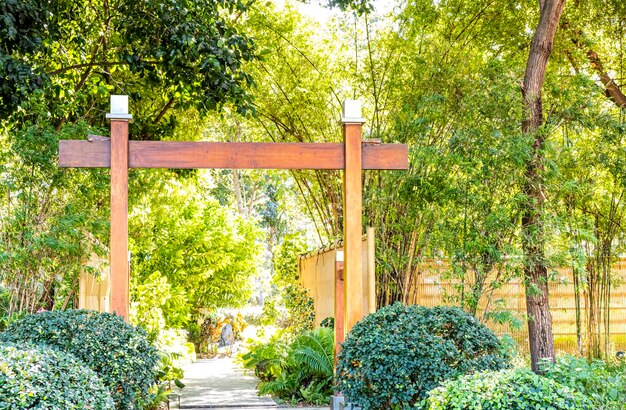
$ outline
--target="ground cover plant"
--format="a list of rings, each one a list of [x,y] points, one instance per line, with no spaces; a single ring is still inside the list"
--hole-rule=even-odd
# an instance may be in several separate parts
[[[282,371],[282,364],[287,356],[289,351],[289,344],[282,340],[283,338],[282,332],[278,332],[270,337],[268,341],[264,342],[254,341],[250,344],[246,353],[241,356],[242,365],[247,369],[254,371],[255,376],[262,381],[267,382],[278,379]]]
[[[146,333],[143,329],[131,326],[117,315],[83,310],[44,312],[26,316],[10,325],[4,333],[0,334],[0,339],[5,342],[39,344],[46,345],[75,356],[98,375],[110,393],[118,410],[140,409],[142,404],[150,401],[150,389],[155,385],[156,367],[159,360],[156,349],[148,342]]]
[[[0,409],[15,410],[33,408],[55,410],[59,409],[70,410],[105,410],[114,409],[114,404],[108,389],[102,382],[98,375],[81,361],[72,355],[49,347],[24,344],[16,344],[0,343]]]
[[[513,370],[488,371],[471,374],[443,382],[442,386],[436,388],[429,392],[426,408],[430,410],[453,410],[476,409],[503,410],[544,409],[557,410],[594,410],[598,408],[594,406],[592,400],[582,393],[569,386],[563,385],[551,379],[540,376],[527,369],[517,369]]]
[[[542,363],[542,375],[559,383],[581,392],[590,398],[595,409],[617,409],[623,407],[626,402],[626,362],[622,361],[611,364],[601,360],[589,360],[567,355],[557,358],[556,364],[548,361]]]
[[[419,406],[427,393],[445,380],[465,374],[487,370],[499,370],[509,366],[509,357],[497,337],[473,317],[458,308],[448,307],[427,308],[419,306],[406,306],[398,304],[381,308],[378,312],[371,314],[355,325],[347,336],[339,355],[337,370],[338,387],[349,402],[367,409],[400,409],[410,406]]]

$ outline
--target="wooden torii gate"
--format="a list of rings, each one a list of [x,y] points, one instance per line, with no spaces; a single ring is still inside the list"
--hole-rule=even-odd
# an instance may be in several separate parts
[[[111,95],[111,112],[105,116],[111,121],[111,137],[85,140],[59,140],[59,167],[111,168],[110,205],[110,257],[111,311],[128,320],[129,302],[128,207],[128,168],[175,168],[180,169],[203,168],[252,169],[297,169],[344,170],[344,204],[343,208],[345,261],[344,266],[344,333],[363,317],[362,291],[362,170],[397,170],[408,169],[408,146],[403,144],[366,143],[362,141],[362,125],[365,121],[361,115],[361,103],[352,99],[344,101],[341,121],[343,125],[344,143],[277,143],[129,141],[128,125],[132,118],[128,111],[128,95]]]

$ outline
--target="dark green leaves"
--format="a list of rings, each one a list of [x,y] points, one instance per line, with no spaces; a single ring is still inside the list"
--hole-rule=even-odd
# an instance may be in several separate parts
[[[444,382],[442,386],[432,391],[429,395],[427,409],[434,410],[480,409],[501,410],[545,409],[556,410],[582,409],[587,410],[595,409],[588,398],[572,388],[535,374],[526,368],[515,370],[504,370],[496,372],[485,372],[472,374]]]
[[[119,1],[112,5],[97,2],[86,4],[77,0],[54,1],[32,0],[23,1],[3,0],[0,4],[0,114],[6,118],[33,99],[32,92],[38,90],[44,93],[45,103],[55,125],[79,118],[89,118],[97,124],[104,124],[103,112],[91,112],[95,106],[103,106],[107,102],[106,93],[128,93],[133,103],[133,114],[142,113],[136,120],[141,134],[154,138],[154,133],[166,131],[154,127],[177,109],[194,108],[202,115],[225,104],[231,104],[243,113],[253,111],[248,91],[253,82],[251,77],[243,68],[244,63],[257,58],[254,41],[241,32],[237,22],[247,10],[247,3],[236,0],[215,1],[211,0]],[[28,117],[33,113],[22,113]]]
[[[201,113],[213,109],[225,102],[230,102],[243,111],[250,110],[247,88],[253,83],[251,77],[243,71],[242,64],[255,58],[255,49],[253,41],[240,33],[233,27],[229,18],[232,11],[245,12],[245,5],[239,1],[179,1],[170,0],[162,2],[146,1],[141,2],[123,1],[117,18],[113,22],[116,32],[115,36],[120,43],[117,53],[121,60],[128,62],[130,70],[170,95],[179,107],[196,107]]]
[[[508,358],[500,347],[500,343],[493,333],[460,309],[446,307],[426,308],[418,306],[406,306],[396,303],[368,316],[352,328],[340,352],[337,370],[338,385],[350,403],[369,409],[402,409],[411,406],[419,407],[428,392],[445,380],[459,375],[487,369],[500,369],[508,365]]]
[[[98,375],[73,355],[44,346],[27,345],[21,344],[0,344],[0,409],[13,410],[37,408],[41,409],[92,410],[109,410],[114,409],[113,401]]]
[[[10,325],[2,336],[2,340],[18,343],[27,343],[44,344],[75,356],[97,373],[109,391],[118,410],[140,409],[139,404],[148,400],[150,387],[154,384],[155,369],[158,359],[155,348],[148,343],[146,333],[140,328],[134,328],[117,315],[81,310],[44,312],[28,316]]]

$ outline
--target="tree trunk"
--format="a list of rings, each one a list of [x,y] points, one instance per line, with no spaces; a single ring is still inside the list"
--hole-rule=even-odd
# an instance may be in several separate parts
[[[525,257],[524,275],[525,275],[529,338],[532,368],[536,373],[539,369],[539,362],[543,359],[554,360],[554,344],[552,330],[552,321],[548,299],[548,273],[544,245],[544,230],[542,222],[542,214],[545,198],[543,190],[543,145],[546,137],[540,129],[543,124],[543,115],[541,91],[545,78],[546,68],[552,49],[555,35],[564,6],[565,0],[540,0],[541,11],[539,22],[531,43],[522,89],[523,102],[525,110],[522,125],[523,134],[533,137],[533,152],[526,165],[524,191],[527,201],[522,213],[522,245]]]
[[[605,89],[605,95],[621,109],[626,109],[626,96],[616,81],[612,78],[604,67],[603,63],[597,52],[588,46],[584,38],[585,37],[583,32],[572,28],[570,22],[564,21],[561,28],[568,30],[573,44],[579,49],[584,51],[591,66],[595,70],[601,81]],[[579,68],[571,53],[567,52],[567,56],[576,73],[579,73]]]
[[[572,269],[573,277],[574,290],[575,304],[576,326],[576,330],[577,350],[578,355],[583,355],[583,346],[581,316],[580,290],[579,272],[577,268],[573,267]]]
[[[586,54],[592,66],[596,71],[605,88],[607,96],[619,107],[626,110],[626,96],[618,85],[609,75],[604,68],[601,60],[597,53],[593,49],[588,49]]]
[[[594,256],[591,261],[587,264],[587,296],[588,300],[587,321],[586,338],[587,336],[587,355],[590,360],[596,358],[600,357],[598,334],[598,289],[597,290],[598,266]]]

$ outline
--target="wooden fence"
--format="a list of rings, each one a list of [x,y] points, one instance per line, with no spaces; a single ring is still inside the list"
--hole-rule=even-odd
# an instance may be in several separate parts
[[[299,265],[300,283],[308,289],[314,300],[317,326],[326,317],[334,316],[334,275],[336,251],[341,248],[335,244],[324,249],[302,256]],[[577,350],[575,295],[571,268],[557,269],[557,279],[549,284],[550,304],[553,320],[553,329],[556,350],[575,354]],[[449,297],[458,293],[459,283],[444,279],[449,268],[446,262],[433,260],[420,266],[421,273],[416,288],[411,289],[410,303],[426,306],[451,305],[456,303]],[[528,338],[526,320],[525,290],[522,282],[517,278],[492,291],[489,309],[493,311],[494,303],[499,303],[498,309],[511,311],[522,324],[520,328],[516,329],[507,324],[496,324],[487,319],[486,324],[498,335],[508,334],[516,340],[520,350],[526,352],[528,348]],[[615,351],[626,351],[626,257],[618,260],[613,269],[613,285],[611,293],[610,314],[610,350]],[[367,296],[370,284],[367,279],[367,269],[373,269],[372,256],[367,253],[368,246],[363,245],[364,287],[362,295],[364,299],[364,315],[375,307],[368,306]],[[584,301],[581,301],[581,326],[584,339],[585,320]],[[481,318],[486,306],[486,297],[479,305],[477,316]]]
[[[314,252],[301,256],[299,262],[299,281],[309,292],[314,301],[315,315],[315,323],[318,327],[320,322],[327,317],[334,317],[335,289],[335,264],[337,251],[343,251],[342,243],[338,242]],[[375,298],[368,297],[375,288],[373,243],[369,243],[366,237],[363,241],[362,263],[363,269],[363,288],[361,294],[363,301],[363,316],[375,311]],[[370,303],[370,299],[374,299],[374,303]],[[369,240],[373,241],[373,234]]]
[[[557,279],[549,284],[549,299],[553,322],[553,329],[556,350],[575,354],[577,350],[575,294],[572,268],[559,268],[557,272]],[[432,261],[424,265],[416,289],[412,293],[416,297],[410,302],[425,306],[452,305],[449,295],[457,293],[459,283],[443,279],[443,273],[450,269],[445,261]],[[521,351],[528,351],[528,335],[525,320],[526,310],[524,285],[519,279],[515,279],[495,290],[491,296],[491,305],[496,301],[500,301],[503,308],[513,312],[523,323],[519,329],[514,329],[507,325],[500,325],[489,321],[485,323],[499,335],[510,334],[517,342]],[[610,348],[613,352],[626,350],[626,258],[620,258],[613,268],[613,286],[611,290],[610,317]],[[581,301],[581,324],[584,339],[585,319],[584,301]],[[483,300],[479,307],[477,316],[481,318],[487,300]]]

